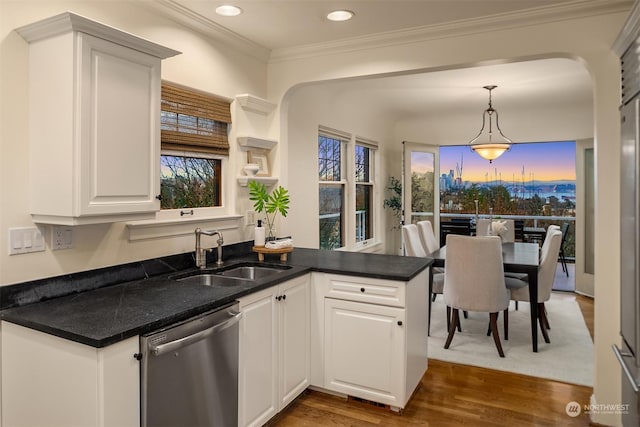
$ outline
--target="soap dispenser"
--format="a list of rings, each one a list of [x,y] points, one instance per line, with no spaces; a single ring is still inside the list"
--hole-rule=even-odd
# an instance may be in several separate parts
[[[262,225],[262,220],[258,220],[257,222],[257,226],[255,227],[254,246],[265,246],[265,229]]]

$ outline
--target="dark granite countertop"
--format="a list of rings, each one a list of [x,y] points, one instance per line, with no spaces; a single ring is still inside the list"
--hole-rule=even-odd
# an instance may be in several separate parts
[[[145,334],[228,304],[243,296],[305,274],[311,271],[316,271],[402,281],[408,281],[431,264],[431,259],[297,248],[289,256],[288,261],[282,262],[267,258],[266,263],[285,264],[292,267],[270,277],[253,281],[247,280],[237,280],[237,285],[229,287],[203,286],[174,280],[177,271],[106,286],[6,309],[0,313],[2,319],[17,324],[94,347],[101,348],[133,336]],[[257,262],[257,255],[252,253],[225,259],[224,267],[249,261]],[[193,267],[178,271],[182,274],[197,271]]]

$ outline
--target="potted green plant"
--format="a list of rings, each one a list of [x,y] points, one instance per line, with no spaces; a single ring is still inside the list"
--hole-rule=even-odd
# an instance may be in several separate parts
[[[249,180],[248,184],[249,192],[249,199],[254,202],[254,210],[258,213],[264,212],[266,218],[267,232],[267,240],[271,240],[275,239],[274,226],[276,217],[279,212],[283,217],[287,216],[290,200],[288,190],[281,186],[274,189],[270,195],[263,183],[253,180]]]
[[[383,207],[391,209],[393,214],[396,219],[397,223],[391,229],[400,229],[402,224],[401,223],[402,201],[402,182],[393,176],[389,176],[389,185],[385,188],[390,192],[390,196],[383,201]]]

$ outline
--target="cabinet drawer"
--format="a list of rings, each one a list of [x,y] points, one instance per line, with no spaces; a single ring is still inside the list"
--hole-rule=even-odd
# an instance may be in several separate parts
[[[398,307],[405,307],[405,283],[401,282],[379,279],[367,278],[352,276],[332,275],[328,275],[328,291],[326,296],[333,298]]]

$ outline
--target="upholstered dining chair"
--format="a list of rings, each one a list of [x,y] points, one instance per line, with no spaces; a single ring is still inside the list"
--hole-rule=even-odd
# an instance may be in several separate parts
[[[440,248],[438,241],[433,230],[431,221],[427,220],[423,220],[418,222],[417,224],[424,246],[428,253],[432,253],[436,251]]]
[[[551,343],[546,329],[550,329],[546,311],[545,302],[549,300],[552,291],[562,238],[562,232],[553,228],[549,228],[542,247],[541,252],[540,264],[538,271],[538,294],[537,298],[538,310],[538,319],[543,336],[546,343]],[[529,302],[529,291],[527,281],[511,277],[506,277],[505,280],[506,285],[510,292],[510,296],[511,300]]]
[[[480,237],[492,235],[490,231],[493,222],[502,221],[505,223],[506,230],[501,235],[502,242],[515,242],[515,224],[514,220],[503,220],[480,218],[482,219],[478,219],[476,226],[476,236],[480,236]]]
[[[431,221],[427,220],[423,220],[425,221],[420,221],[416,224],[420,233],[421,240],[428,255],[440,249],[439,244],[432,227]],[[433,267],[433,273],[435,274],[444,273],[444,269],[440,267]]]
[[[423,242],[417,225],[413,224],[402,225],[402,230],[406,256],[424,257],[428,257],[427,250],[423,245]],[[444,272],[437,273],[434,269],[433,274],[432,293],[429,297],[428,306],[429,311],[428,315],[429,319],[428,334],[430,334],[431,316],[431,308],[433,297],[438,294],[442,294],[444,281]],[[447,315],[447,330],[450,317],[448,310]]]
[[[465,236],[449,235],[446,242],[447,246],[443,293],[445,302],[452,310],[449,332],[444,348],[448,350],[456,330],[455,326],[459,319],[459,310],[464,310],[478,312],[486,312],[490,314],[490,327],[499,356],[504,357],[497,326],[497,318],[500,311],[505,313],[504,321],[506,326],[508,319],[509,292],[506,288],[503,267],[501,240],[496,236],[469,237]]]

